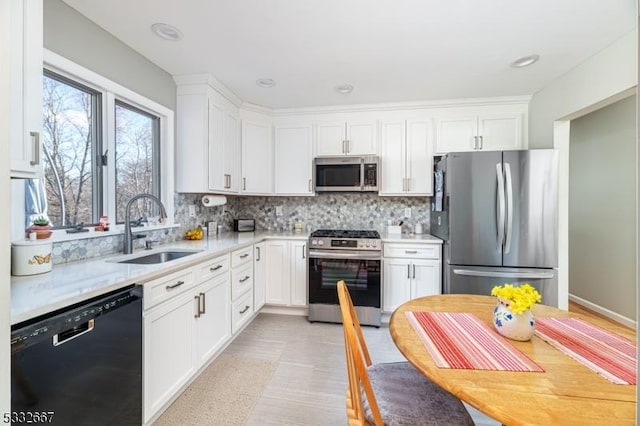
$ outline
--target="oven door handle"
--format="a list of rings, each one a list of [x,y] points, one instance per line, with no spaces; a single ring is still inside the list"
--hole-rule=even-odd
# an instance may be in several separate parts
[[[324,259],[351,259],[374,260],[380,260],[381,256],[380,252],[371,253],[365,252],[336,252],[314,251],[310,250],[308,254],[309,258]]]

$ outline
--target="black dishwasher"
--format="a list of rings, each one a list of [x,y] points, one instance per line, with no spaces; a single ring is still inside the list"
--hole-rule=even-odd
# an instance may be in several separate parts
[[[142,288],[133,285],[12,326],[11,339],[11,418],[13,424],[46,423],[61,425],[142,425]]]

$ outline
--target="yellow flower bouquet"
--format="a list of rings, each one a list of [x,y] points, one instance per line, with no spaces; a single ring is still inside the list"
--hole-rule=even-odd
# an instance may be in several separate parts
[[[535,288],[528,283],[524,283],[518,286],[507,283],[503,285],[494,287],[491,292],[491,296],[495,296],[504,301],[508,308],[515,314],[521,314],[530,309],[537,303],[541,303],[541,296]]]

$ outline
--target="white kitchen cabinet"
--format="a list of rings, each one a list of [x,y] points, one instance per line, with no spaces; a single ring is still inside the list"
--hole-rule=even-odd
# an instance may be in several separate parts
[[[275,159],[274,163],[275,179],[275,195],[297,195],[310,196],[315,195],[313,187],[312,173],[313,159],[312,125],[279,125],[275,127]]]
[[[253,305],[254,278],[253,255],[254,250],[252,245],[244,248],[236,250],[231,253],[231,262],[232,266],[231,277],[231,308],[232,312],[231,323],[232,334],[236,334],[252,318],[254,310]]]
[[[243,194],[266,195],[271,195],[273,192],[272,175],[273,177],[273,156],[272,127],[270,123],[244,120],[242,121],[241,148],[242,152],[241,157],[242,180],[241,185],[241,191]]]
[[[319,156],[346,155],[373,155],[377,154],[377,129],[375,121],[339,121],[335,122],[318,123],[316,127],[316,138],[317,142],[316,153]]]
[[[505,112],[493,113],[489,112],[477,114],[469,113],[436,118],[436,147],[437,153],[442,154],[449,152],[456,152],[480,150],[507,150],[526,149],[526,140],[522,112]]]
[[[254,296],[253,300],[254,304],[254,312],[258,312],[265,303],[266,293],[266,243],[262,242],[254,245]]]
[[[433,153],[432,144],[430,140],[430,124],[428,120],[396,120],[394,121],[382,121],[381,126],[382,133],[381,148],[381,188],[378,195],[432,196],[432,173]]]
[[[144,419],[146,423],[172,399],[203,365],[231,339],[231,287],[229,267],[229,254],[203,262],[199,265],[183,269],[144,284],[144,366]]]
[[[11,177],[28,178],[37,178],[43,175],[42,139],[41,135],[42,123],[42,89],[43,67],[43,0],[10,0],[10,52],[5,58],[9,63],[10,86],[9,93],[11,108],[10,133],[10,159]]]
[[[176,124],[177,131],[176,148],[176,191],[181,192],[204,193],[238,193],[240,188],[240,146],[238,109],[232,103],[227,101],[211,87],[205,84],[178,84]]]
[[[294,306],[307,306],[307,266],[306,241],[268,240],[266,244],[266,257],[267,261],[266,274],[266,303],[271,305]]]
[[[441,294],[441,246],[437,244],[405,244],[385,243],[383,250],[384,255],[383,262],[383,311],[392,312],[400,305],[412,299],[424,296]]]

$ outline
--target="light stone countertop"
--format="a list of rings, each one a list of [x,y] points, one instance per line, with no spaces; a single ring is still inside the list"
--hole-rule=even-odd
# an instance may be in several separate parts
[[[308,233],[278,232],[257,231],[240,233],[230,232],[197,241],[179,241],[162,245],[151,250],[137,250],[131,255],[116,254],[87,260],[54,265],[51,272],[37,275],[19,277],[11,276],[11,325],[16,324],[127,286],[136,283],[140,284],[195,264],[268,239],[308,240]],[[203,250],[201,252],[162,264],[142,265],[117,263],[117,261],[173,249]]]

